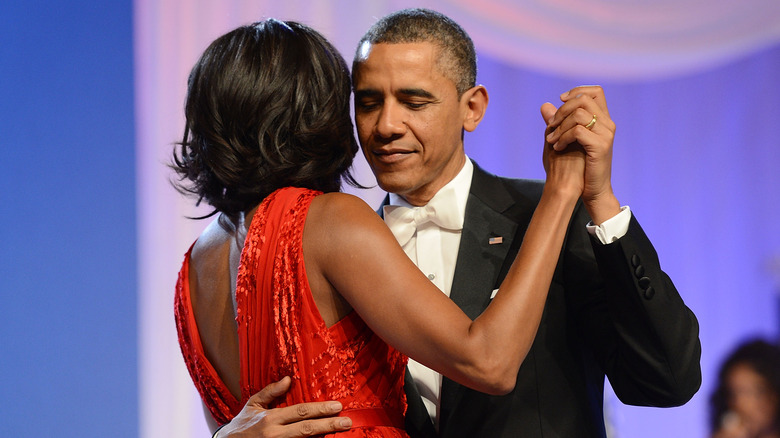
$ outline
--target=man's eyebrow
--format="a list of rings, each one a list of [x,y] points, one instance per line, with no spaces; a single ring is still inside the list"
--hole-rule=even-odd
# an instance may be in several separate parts
[[[429,99],[435,99],[434,95],[425,89],[413,88],[398,89],[398,94],[404,97],[417,97]],[[382,97],[382,92],[375,89],[361,89],[353,91],[357,100],[367,99],[377,99]]]
[[[399,94],[409,97],[420,97],[432,99],[436,97],[428,91],[424,89],[414,88],[403,89],[399,90]]]
[[[373,89],[363,89],[361,90],[355,90],[354,94],[356,99],[376,98],[381,97],[382,93],[380,91]]]

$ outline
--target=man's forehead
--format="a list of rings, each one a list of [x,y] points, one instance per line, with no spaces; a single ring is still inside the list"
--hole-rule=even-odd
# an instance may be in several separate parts
[[[423,41],[419,42],[387,43],[386,42],[378,43],[365,42],[361,44],[355,59],[357,65],[363,65],[367,63],[392,62],[402,61],[417,62],[426,61],[437,62],[441,53],[439,47],[432,42]]]
[[[446,74],[439,61],[440,49],[434,43],[428,42],[398,43],[373,43],[365,42],[360,46],[354,65],[353,76],[353,84],[355,88],[372,87],[366,82],[385,81],[402,82],[395,84],[404,87],[430,81],[439,81],[443,79],[450,79]]]

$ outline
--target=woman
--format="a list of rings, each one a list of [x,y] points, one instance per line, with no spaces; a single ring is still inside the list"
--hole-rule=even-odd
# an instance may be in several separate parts
[[[727,358],[721,367],[718,379],[718,386],[711,398],[711,425],[713,438],[780,438],[780,347],[762,340],[754,340],[742,344]]]
[[[405,400],[402,387],[406,355],[461,383],[490,394],[504,394],[513,388],[517,371],[533,341],[571,213],[582,191],[584,159],[580,151],[556,152],[547,146],[543,154],[548,181],[514,264],[489,308],[473,322],[411,263],[381,219],[359,198],[338,192],[342,176],[352,182],[348,169],[357,150],[349,112],[350,80],[347,65],[335,49],[318,33],[298,23],[269,20],[237,29],[216,40],[202,56],[190,75],[186,109],[186,131],[173,167],[189,184],[181,188],[211,205],[218,216],[187,252],[177,285],[176,318],[184,359],[207,408],[218,423],[226,423],[237,414],[253,393],[287,375],[293,380],[280,405],[311,401],[340,400],[353,424],[345,436],[406,436],[402,429]]]

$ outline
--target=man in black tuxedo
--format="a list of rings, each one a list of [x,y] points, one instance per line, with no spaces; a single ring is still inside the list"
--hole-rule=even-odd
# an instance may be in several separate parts
[[[635,405],[663,407],[685,404],[701,386],[700,351],[697,319],[684,303],[668,276],[661,270],[655,250],[630,210],[619,205],[610,185],[611,153],[615,127],[610,118],[601,87],[578,87],[562,95],[559,109],[548,102],[540,108],[547,127],[546,146],[559,150],[580,146],[586,153],[585,189],[571,222],[534,343],[518,374],[516,388],[506,396],[491,396],[466,388],[412,362],[407,373],[407,430],[412,437],[605,437],[603,394],[605,374],[621,402]],[[488,306],[515,256],[542,190],[542,182],[502,178],[485,172],[465,155],[462,132],[475,129],[484,115],[488,100],[486,88],[476,85],[476,60],[473,44],[467,34],[449,18],[429,10],[414,9],[396,12],[376,22],[360,42],[353,65],[356,123],[360,144],[380,186],[390,193],[383,209],[386,220],[409,257],[473,319]],[[312,403],[264,412],[267,436],[306,436],[344,429],[327,404]],[[434,210],[449,219],[420,224],[410,231],[395,217],[398,206],[412,208],[435,204]],[[261,398],[265,404],[285,389],[283,383],[266,387]]]

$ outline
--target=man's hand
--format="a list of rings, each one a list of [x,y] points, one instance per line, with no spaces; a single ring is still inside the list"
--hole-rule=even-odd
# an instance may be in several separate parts
[[[305,403],[281,408],[267,409],[271,402],[288,391],[292,380],[288,377],[284,377],[281,381],[270,384],[251,397],[238,415],[220,430],[218,437],[243,438],[290,438],[305,437],[346,430],[351,427],[352,421],[346,417],[332,417],[342,411],[342,405],[338,401]]]
[[[581,86],[564,93],[560,97],[563,103],[557,110],[551,103],[542,104],[542,115],[547,125],[546,140],[556,152],[575,146],[580,147],[585,151],[585,172],[582,199],[595,224],[600,224],[619,213],[620,205],[613,192],[611,182],[612,151],[615,129],[615,125],[609,115],[603,89],[599,86]]]

